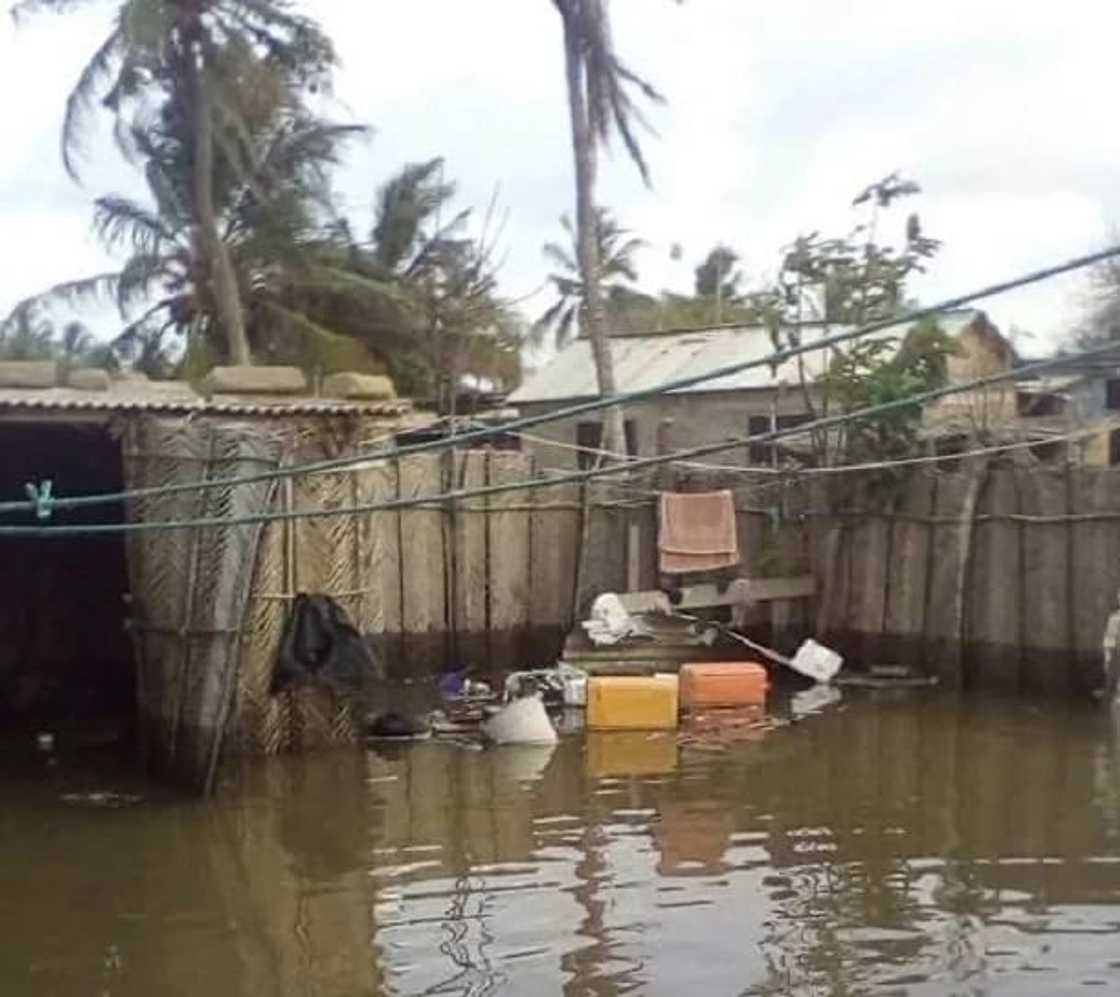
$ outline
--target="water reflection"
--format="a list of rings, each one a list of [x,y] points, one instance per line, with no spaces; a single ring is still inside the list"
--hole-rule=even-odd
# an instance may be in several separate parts
[[[709,717],[681,737],[664,734],[576,734],[552,748],[474,750],[464,745],[429,743],[389,752],[342,752],[247,766],[209,809],[158,799],[112,808],[81,801],[136,793],[136,785],[69,762],[47,772],[9,766],[0,785],[0,914],[9,934],[0,950],[0,992],[7,994],[187,995],[574,994],[1061,994],[1120,983],[1120,749],[1108,716],[1071,708],[915,694],[857,694],[838,702],[797,701],[720,725]]]

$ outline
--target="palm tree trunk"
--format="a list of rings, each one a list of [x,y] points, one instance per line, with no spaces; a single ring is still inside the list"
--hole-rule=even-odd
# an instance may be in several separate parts
[[[581,322],[590,342],[601,397],[617,393],[609,341],[607,336],[599,275],[597,221],[594,206],[594,189],[596,178],[596,157],[595,138],[591,133],[585,96],[585,66],[576,16],[569,4],[560,8],[564,32],[566,70],[576,182],[577,257],[584,294],[581,312]],[[626,453],[623,415],[620,407],[612,406],[603,412],[602,450],[622,454]]]
[[[246,365],[252,362],[238,285],[228,247],[219,235],[213,185],[214,165],[213,121],[205,74],[192,52],[188,58],[189,72],[193,75],[194,133],[193,189],[195,221],[198,233],[198,243],[203,255],[205,268],[210,280],[217,316],[226,336],[230,362],[237,365]]]

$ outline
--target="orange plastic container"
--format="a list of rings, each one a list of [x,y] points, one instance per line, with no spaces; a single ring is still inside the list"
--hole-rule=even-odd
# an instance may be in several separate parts
[[[768,673],[764,666],[751,662],[715,662],[686,664],[681,667],[679,689],[681,708],[687,710],[702,708],[739,707],[765,704],[769,684]]]

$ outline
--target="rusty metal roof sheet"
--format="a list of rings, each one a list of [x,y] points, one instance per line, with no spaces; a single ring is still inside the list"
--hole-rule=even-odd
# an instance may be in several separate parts
[[[127,381],[116,382],[109,391],[87,391],[61,387],[40,389],[0,388],[0,414],[29,411],[90,413],[139,412],[178,414],[212,414],[273,417],[301,415],[324,416],[403,416],[413,411],[409,400],[366,401],[315,397],[220,394],[207,398],[196,393],[184,382]]]

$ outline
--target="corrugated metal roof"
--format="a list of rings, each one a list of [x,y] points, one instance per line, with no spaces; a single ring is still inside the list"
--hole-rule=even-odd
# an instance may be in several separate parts
[[[1073,375],[1056,375],[1042,376],[1030,379],[1021,379],[1016,382],[1017,391],[1027,394],[1035,394],[1058,393],[1068,389],[1088,379],[1083,373]]]
[[[184,382],[124,381],[103,392],[60,388],[31,389],[0,388],[0,414],[18,411],[124,412],[189,413],[264,416],[279,417],[297,415],[399,416],[411,411],[411,402],[406,400],[368,401],[293,396],[289,397],[232,395],[224,394],[207,398],[197,394]]]
[[[671,380],[700,375],[734,363],[763,359],[774,351],[768,329],[760,324],[683,331],[620,335],[610,339],[616,381],[619,391],[649,390]],[[577,338],[509,397],[509,404],[544,403],[596,397],[599,393],[589,340]],[[751,390],[772,387],[781,382],[794,385],[799,381],[798,359],[790,359],[774,370],[769,366],[760,366],[692,386],[678,393]],[[940,315],[938,322],[947,334],[955,337],[979,314],[975,310],[961,310]],[[828,361],[828,349],[801,354],[807,378],[814,378],[825,371]],[[902,325],[877,332],[875,336],[902,336],[909,326]],[[804,327],[803,336],[821,335],[821,328]],[[830,335],[845,330],[841,326],[830,326]]]
[[[631,335],[611,338],[610,343],[617,387],[622,391],[647,390],[670,380],[699,375],[732,363],[762,359],[774,350],[767,328],[760,326],[742,326],[667,334]],[[578,339],[567,346],[549,363],[508,398],[509,403],[551,402],[597,396],[599,392],[589,340]],[[784,378],[793,383],[798,379],[796,361],[789,361],[775,372],[769,367],[758,367],[706,382],[683,392],[733,391],[767,387]],[[805,354],[809,375],[814,376],[823,369],[822,353]]]

